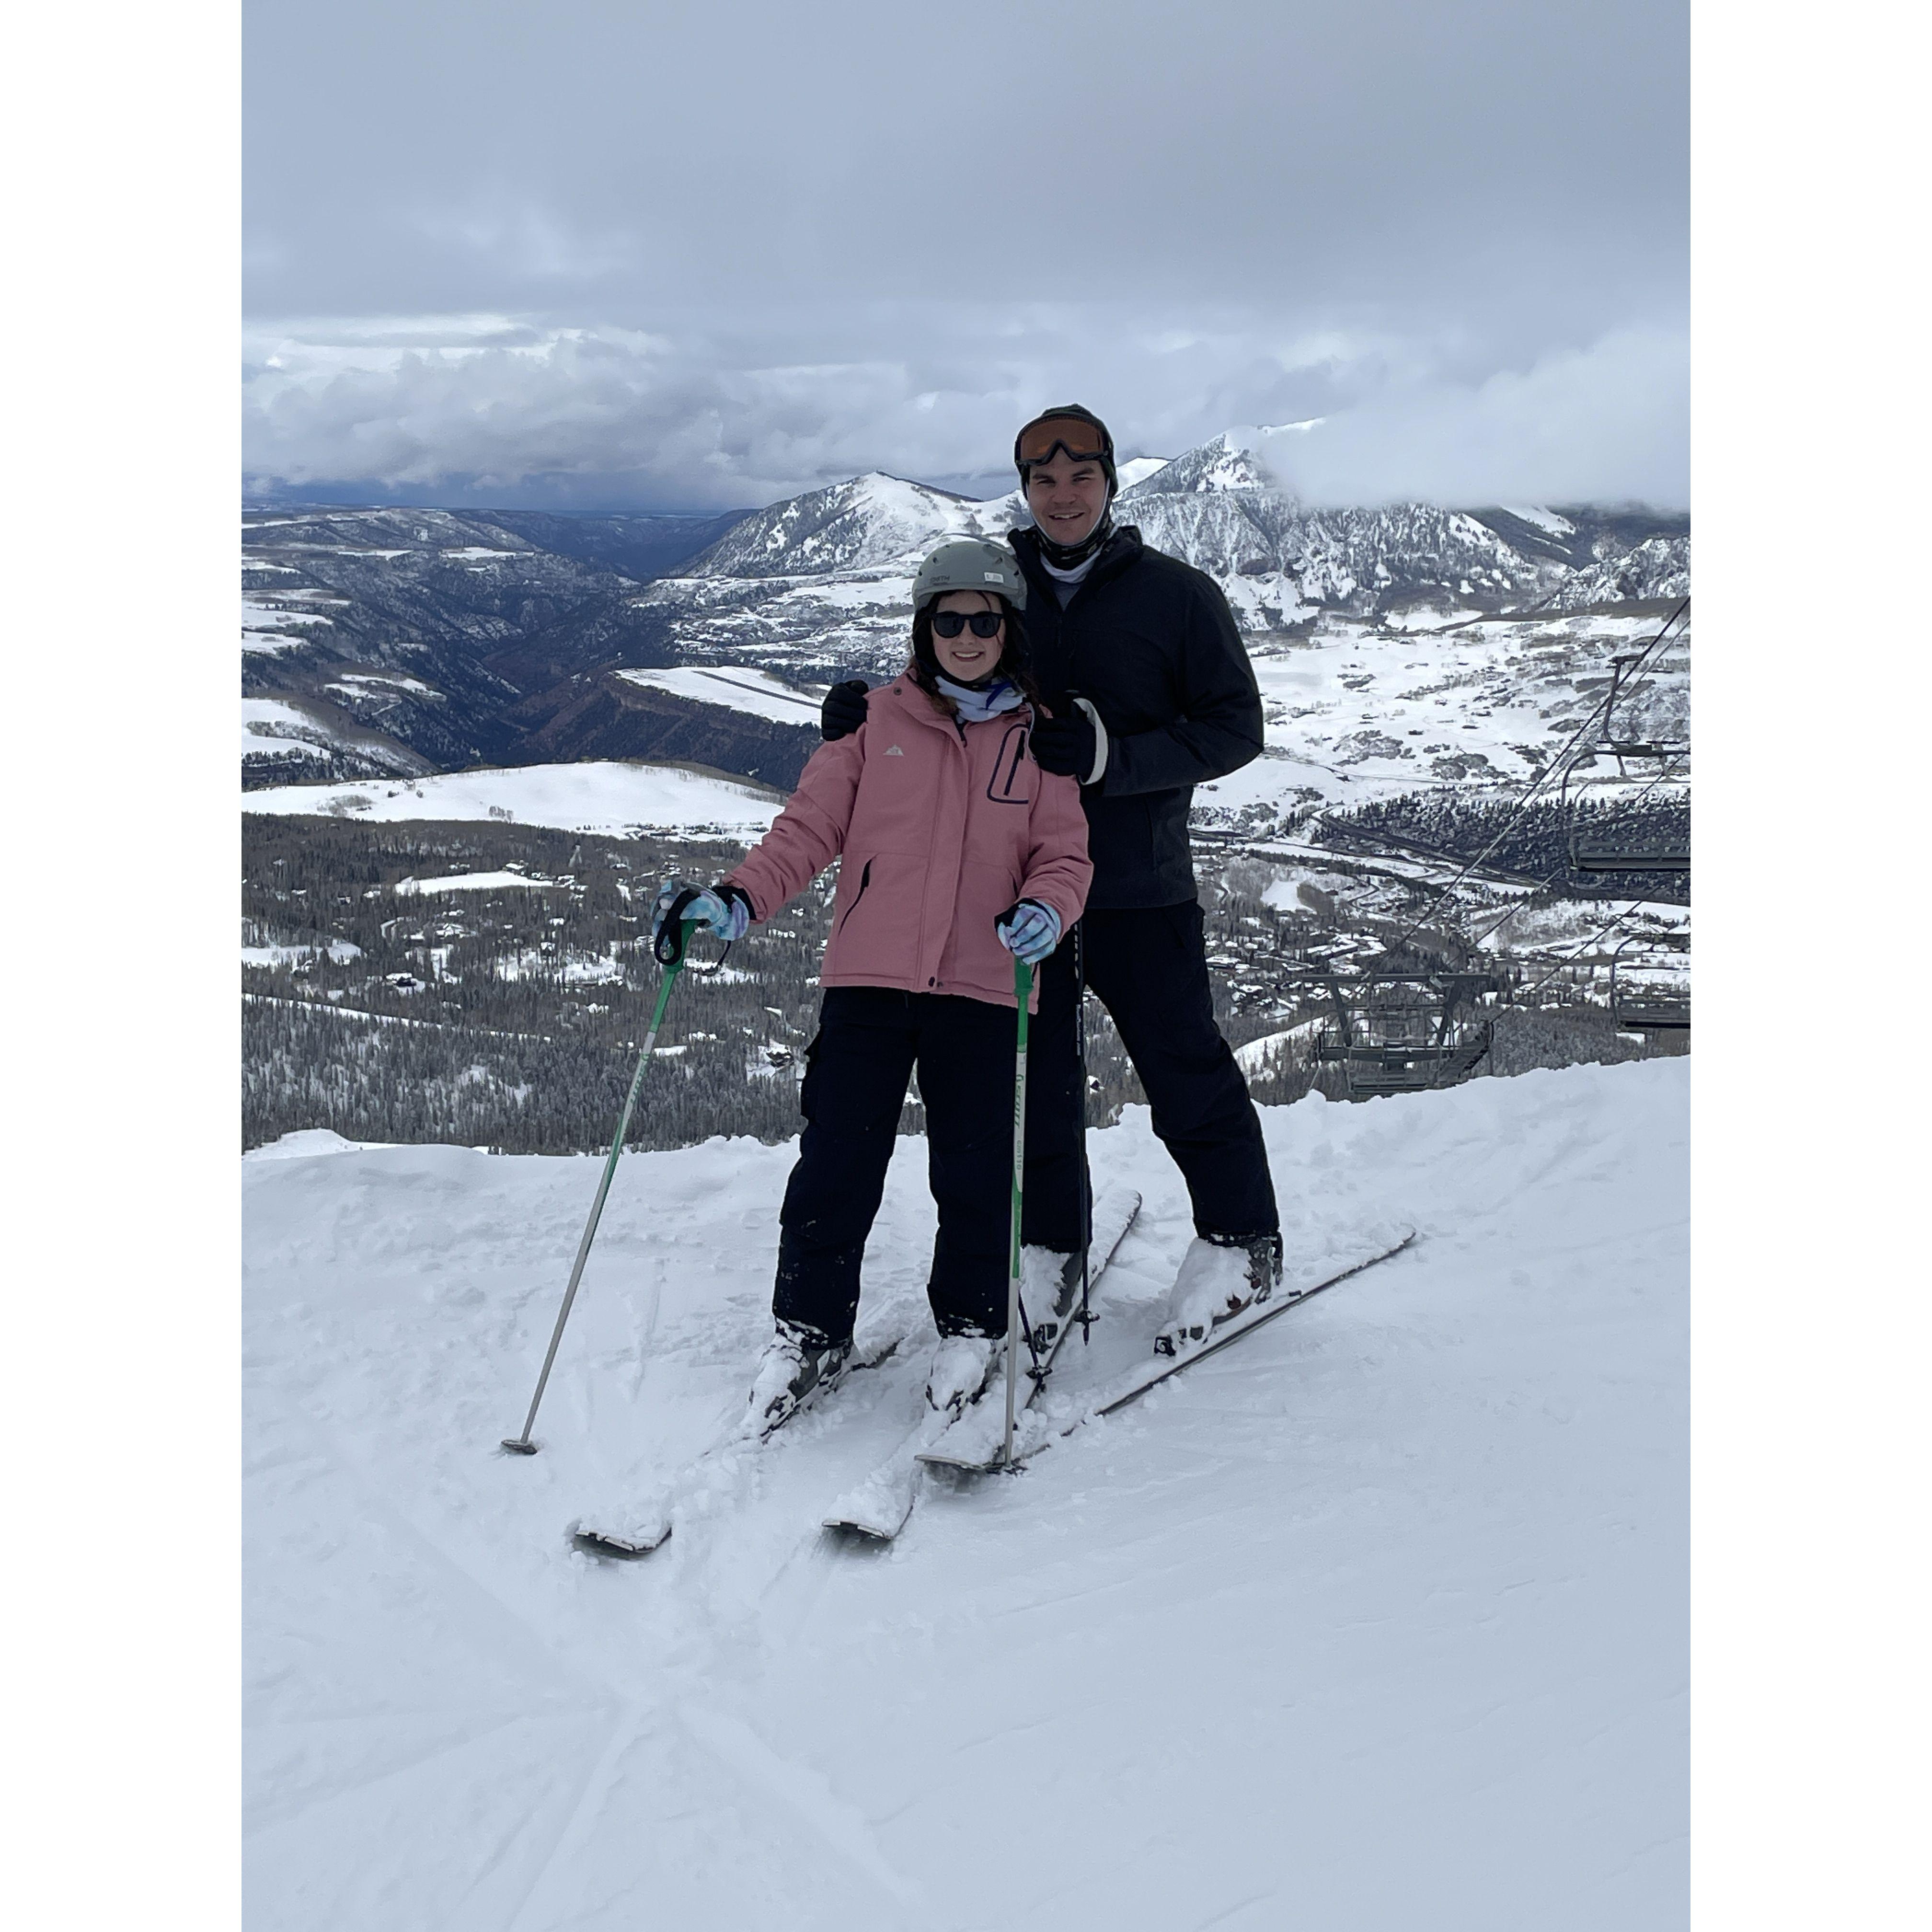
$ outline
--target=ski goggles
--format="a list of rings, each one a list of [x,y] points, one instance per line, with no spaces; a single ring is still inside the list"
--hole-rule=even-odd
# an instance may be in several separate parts
[[[932,626],[935,635],[950,640],[957,638],[969,625],[974,638],[988,640],[997,634],[1005,619],[1003,612],[980,611],[968,614],[956,611],[938,611],[933,615]]]
[[[1049,418],[1042,424],[1029,426],[1019,439],[1018,462],[1028,466],[1049,462],[1056,452],[1064,452],[1070,462],[1106,464],[1108,454],[1103,447],[1079,448],[1076,443],[1096,442],[1097,435],[1091,426],[1071,418]]]

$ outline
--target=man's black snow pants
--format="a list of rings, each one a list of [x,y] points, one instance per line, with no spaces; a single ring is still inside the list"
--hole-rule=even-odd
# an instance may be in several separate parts
[[[880,1204],[909,1077],[916,1066],[926,1113],[929,1184],[939,1217],[928,1293],[940,1333],[1006,1333],[1016,1018],[1013,1010],[966,998],[844,986],[826,990],[800,1094],[806,1124],[783,1203],[773,1313],[838,1341],[850,1336],[859,1303],[862,1250]],[[1063,1245],[1078,1247],[1077,1155],[1071,1142],[1060,1150],[1077,1231]],[[1029,1135],[1035,1109],[1029,1082]]]
[[[1278,1214],[1258,1119],[1240,1070],[1214,1018],[1199,903],[1191,902],[1151,908],[1088,910],[1080,925],[1087,986],[1108,1010],[1150,1100],[1153,1130],[1180,1169],[1189,1190],[1198,1234],[1243,1238],[1278,1231]],[[1069,1252],[1080,1246],[1079,1074],[1076,1022],[1078,994],[1073,940],[1069,938],[1042,968],[1039,1012],[1030,1028],[1025,1196],[1028,1240]]]

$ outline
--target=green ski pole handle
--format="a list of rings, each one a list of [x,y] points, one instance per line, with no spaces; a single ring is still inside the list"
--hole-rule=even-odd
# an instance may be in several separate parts
[[[609,1151],[522,1432],[518,1438],[502,1438],[503,1448],[525,1455],[537,1453],[531,1433],[586,1262],[673,988],[686,962],[686,953],[696,921],[680,921],[674,932],[668,918],[652,949],[664,968],[652,1016]]]

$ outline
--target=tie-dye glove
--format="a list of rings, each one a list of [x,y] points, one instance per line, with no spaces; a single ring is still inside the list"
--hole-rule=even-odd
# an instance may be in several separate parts
[[[996,933],[1000,941],[1017,958],[1030,965],[1035,965],[1055,950],[1061,937],[1061,916],[1054,908],[1036,900],[1023,898],[995,920]]]
[[[729,943],[742,937],[753,919],[753,909],[748,897],[736,886],[721,885],[698,890],[680,913],[680,921],[695,923]],[[658,891],[652,915],[651,937],[654,949],[669,911],[680,896],[694,890],[691,882],[675,877],[664,881]]]

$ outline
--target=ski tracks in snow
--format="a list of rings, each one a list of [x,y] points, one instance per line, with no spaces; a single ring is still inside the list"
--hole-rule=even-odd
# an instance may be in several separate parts
[[[909,1880],[886,1859],[863,1814],[838,1798],[823,1774],[779,1753],[746,1723],[713,1707],[688,1702],[680,1707],[678,1714],[688,1730],[720,1760],[748,1784],[775,1798],[899,1906],[918,1910],[922,1923],[945,1929],[949,1921],[937,1914],[923,1888]]]
[[[792,1150],[736,1142],[626,1160],[528,1460],[494,1453],[527,1402],[595,1165],[404,1148],[249,1164],[252,1925],[280,1932],[618,1932],[645,1923],[895,1932],[912,1923],[1041,1932],[1077,1908],[1094,1923],[1229,1929],[1279,1922],[1282,1870],[1310,1923],[1410,1923],[1488,1872],[1497,1923],[1564,1923],[1567,1932],[1671,1923],[1679,1665],[1671,1611],[1682,1316],[1682,1067],[1672,1062],[1531,1076],[1352,1107],[1310,1101],[1263,1114],[1288,1239],[1381,1212],[1422,1230],[1417,1248],[1074,1438],[1025,1474],[943,1486],[890,1552],[842,1550],[817,1520],[909,1427],[924,1373],[922,1283],[932,1226],[919,1142],[902,1142],[866,1269],[866,1322],[904,1318],[899,1354],[848,1387],[642,1564],[604,1564],[571,1551],[562,1526],[622,1472],[677,1467],[736,1406],[765,1334],[777,1201]],[[1090,1356],[1074,1345],[1069,1387],[1111,1370],[1110,1351],[1155,1325],[1191,1225],[1178,1183],[1138,1110],[1094,1142],[1097,1173],[1148,1198],[1108,1275]],[[1364,1876],[1349,1833],[1391,1791],[1418,1826],[1413,1856]],[[974,1917],[992,1848],[1012,1862],[1010,1909]],[[1188,1846],[1226,1847],[1208,1890],[1183,1882]]]

